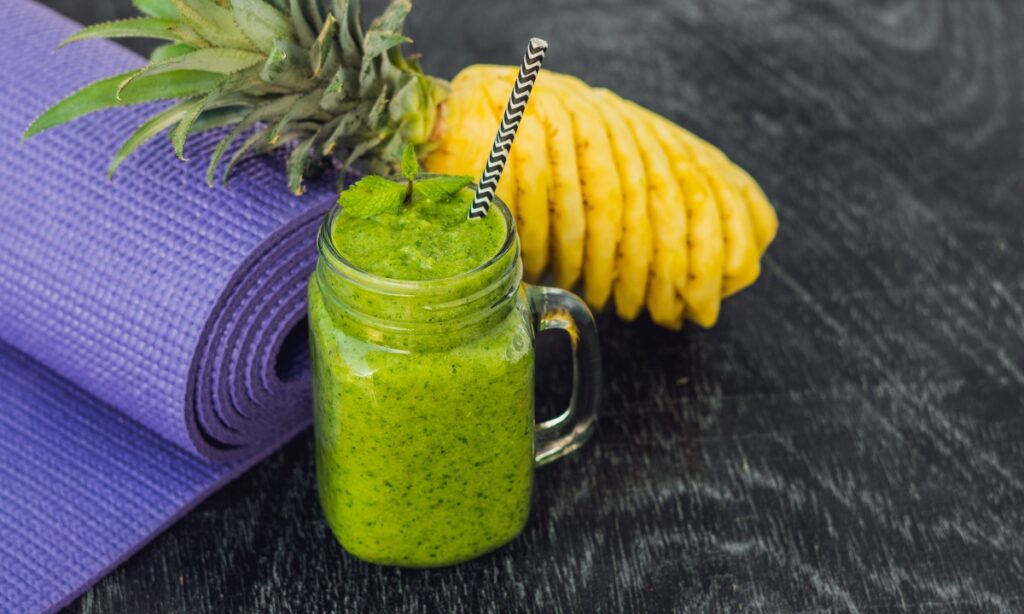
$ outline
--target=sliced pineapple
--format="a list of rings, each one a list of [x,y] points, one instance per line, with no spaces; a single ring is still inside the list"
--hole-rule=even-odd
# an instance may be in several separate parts
[[[446,174],[469,175],[477,176],[479,172],[472,169],[483,169],[496,129],[493,113],[486,98],[478,95],[473,87],[456,87],[464,84],[458,82],[458,77],[453,84],[453,91],[446,99],[441,114],[440,123],[444,137],[438,141],[437,145],[428,155],[424,162],[424,166],[429,172]]]
[[[686,304],[686,317],[705,327],[714,326],[720,310],[724,261],[724,246],[719,208],[714,192],[705,177],[692,162],[688,151],[673,133],[663,130],[648,114],[644,114],[645,119],[651,123],[652,129],[673,166],[673,170],[682,190],[687,219],[688,281],[681,293]]]
[[[744,169],[730,161],[729,166],[735,179],[734,183],[746,201],[755,233],[758,243],[760,254],[763,255],[777,234],[778,228],[778,217],[759,184]]]
[[[730,160],[721,150],[682,127],[660,118],[670,125],[691,150],[704,152],[709,159],[713,160],[723,176],[732,186],[734,192],[743,200],[749,215],[760,255],[762,255],[775,237],[778,227],[777,214],[758,183],[741,167]]]
[[[583,268],[584,297],[597,310],[602,309],[611,295],[618,245],[622,232],[622,187],[611,144],[600,109],[594,106],[586,93],[590,88],[576,78],[546,72],[540,77],[548,91],[560,96],[573,121],[576,153],[586,218],[586,229]]]
[[[583,264],[585,236],[587,231],[581,184],[577,164],[572,120],[557,95],[549,95],[543,84],[537,83],[529,105],[534,106],[545,127],[553,186],[549,193],[550,231],[552,250],[552,273],[554,284],[564,288],[573,288],[579,280]]]
[[[645,115],[666,131],[676,135],[688,152],[692,161],[704,175],[712,189],[719,207],[725,251],[722,290],[723,298],[732,295],[753,283],[760,274],[760,254],[746,203],[729,180],[727,169],[722,166],[723,154],[720,158],[707,143],[663,117],[631,102],[632,108]]]
[[[648,192],[647,177],[639,144],[623,116],[615,94],[605,89],[593,89],[591,94],[602,109],[622,185],[623,195],[622,233],[617,256],[617,273],[613,289],[616,312],[620,318],[631,321],[637,317],[643,308],[647,290],[648,274],[652,257],[652,235],[647,206]]]
[[[646,172],[648,185],[648,217],[651,225],[653,241],[652,265],[647,289],[647,306],[653,322],[674,330],[681,329],[684,305],[678,288],[684,287],[687,275],[687,262],[685,246],[686,234],[686,216],[680,204],[682,196],[664,151],[657,144],[657,138],[644,118],[633,110],[629,103],[617,97],[614,101],[619,104],[622,115],[637,141],[642,144],[640,151]]]

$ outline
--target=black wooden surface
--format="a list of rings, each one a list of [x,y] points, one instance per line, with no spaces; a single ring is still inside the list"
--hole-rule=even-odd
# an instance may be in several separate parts
[[[550,40],[547,66],[611,88],[679,121],[717,144],[759,178],[778,208],[782,227],[756,286],[727,301],[718,327],[671,334],[642,321],[627,326],[605,315],[601,324],[607,380],[599,431],[583,451],[539,472],[535,509],[524,535],[499,552],[449,570],[411,571],[368,566],[340,552],[321,519],[315,495],[311,436],[307,433],[196,509],[71,606],[73,611],[452,611],[922,611],[1021,610],[1024,606],[1024,134],[1024,3],[1013,1],[733,1],[419,0],[410,27],[429,72],[445,76],[472,62],[515,62],[531,34]],[[49,0],[51,4],[85,22],[129,13],[128,1]]]

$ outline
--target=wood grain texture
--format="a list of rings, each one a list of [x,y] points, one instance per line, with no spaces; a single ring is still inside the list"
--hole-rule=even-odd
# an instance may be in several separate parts
[[[452,569],[413,571],[372,567],[343,554],[332,540],[316,504],[311,437],[304,435],[183,519],[73,605],[71,611],[403,611],[416,612],[595,611],[1018,611],[1024,608],[1024,77],[1024,4],[1013,1],[911,1],[527,0],[480,3],[422,0],[412,15],[411,30],[428,71],[447,76],[471,62],[514,63],[530,35],[551,41],[546,66],[613,89],[680,122],[719,145],[760,180],[780,212],[781,234],[768,253],[762,280],[727,303],[717,328],[670,334],[643,321],[628,326],[604,315],[601,328],[608,383],[598,434],[582,452],[540,471],[532,519],[522,537],[498,552]],[[82,3],[50,2],[86,22],[126,12],[127,0]]]

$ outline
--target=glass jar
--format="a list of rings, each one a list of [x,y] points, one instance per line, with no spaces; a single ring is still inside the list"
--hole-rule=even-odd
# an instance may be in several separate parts
[[[504,216],[508,235],[499,253],[475,269],[443,280],[409,281],[384,278],[357,268],[342,257],[331,241],[331,229],[340,210],[336,206],[326,219],[318,239],[319,261],[308,289],[315,408],[316,465],[320,502],[334,535],[348,552],[371,563],[417,567],[449,565],[482,555],[519,535],[529,514],[534,468],[573,451],[587,439],[595,424],[601,356],[590,310],[574,295],[563,290],[523,285],[519,243],[511,213],[497,198],[490,214]],[[573,393],[568,410],[558,417],[536,425],[534,417],[535,333],[549,329],[565,329],[572,343],[574,359]]]

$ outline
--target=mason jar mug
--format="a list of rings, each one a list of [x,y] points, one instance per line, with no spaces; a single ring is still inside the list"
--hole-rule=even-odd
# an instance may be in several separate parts
[[[331,242],[331,229],[340,211],[336,206],[326,219],[318,239],[319,260],[309,286],[309,309],[315,407],[316,466],[319,496],[329,526],[342,546],[354,556],[378,564],[418,567],[449,565],[473,558],[508,542],[520,533],[529,514],[534,468],[576,450],[589,437],[595,424],[601,366],[596,330],[589,310],[579,298],[567,291],[524,284],[516,227],[506,206],[495,198],[490,215],[503,215],[508,233],[500,252],[473,270],[447,278],[422,281],[395,280],[374,275],[347,262]],[[537,424],[534,415],[535,334],[548,329],[566,330],[573,349],[573,381],[570,405],[559,417]]]

